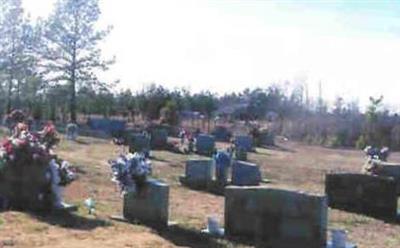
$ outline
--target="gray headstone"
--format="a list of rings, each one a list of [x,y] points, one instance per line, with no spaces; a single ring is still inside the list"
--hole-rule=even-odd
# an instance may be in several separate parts
[[[68,125],[67,123],[66,130],[66,136],[68,140],[76,140],[76,139],[78,136],[78,125],[74,123],[69,123]]]
[[[168,136],[168,131],[165,129],[155,129],[151,131],[151,147],[154,148],[164,148],[167,146]]]
[[[146,183],[141,192],[137,193],[128,193],[124,195],[123,210],[123,215],[125,219],[132,220],[137,220],[145,224],[157,225],[164,226],[168,226],[169,208],[169,186],[165,183],[155,180],[149,179]]]
[[[232,184],[235,185],[240,186],[244,186],[259,185],[262,179],[260,170],[258,165],[252,163],[241,161],[235,161],[232,167]]]
[[[212,181],[213,177],[213,160],[188,160],[186,163],[185,174],[184,178],[181,179],[182,182],[189,185],[189,186],[202,188],[207,187],[208,184]]]
[[[361,174],[341,173],[339,174],[330,174],[326,175],[325,186],[325,190],[328,197],[329,206],[333,208],[337,208],[357,213],[369,215],[373,217],[395,219],[397,215],[397,200],[396,183],[393,178],[384,177]]]
[[[129,136],[128,141],[130,150],[133,152],[133,151],[138,152],[145,152],[150,151],[150,139],[147,135],[140,133],[131,133],[133,134],[129,134]]]
[[[235,186],[230,186],[225,189],[225,231],[228,236],[236,236],[241,237],[254,238],[257,243],[261,243],[263,247],[286,248],[296,248],[300,247],[315,248],[323,247],[326,245],[327,215],[327,204],[326,197],[284,190],[267,188],[256,186],[241,187]]]
[[[253,150],[253,141],[252,137],[248,136],[236,136],[235,139],[235,145],[237,148],[240,147],[248,152],[254,151]]]
[[[381,176],[388,177],[392,177],[397,183],[397,194],[400,195],[400,164],[397,164],[385,162],[380,162],[378,168],[380,168],[376,171],[376,175]]]
[[[202,134],[201,134],[197,136],[196,141],[196,149],[197,153],[205,155],[210,155],[214,152],[215,148],[215,140],[214,136]]]

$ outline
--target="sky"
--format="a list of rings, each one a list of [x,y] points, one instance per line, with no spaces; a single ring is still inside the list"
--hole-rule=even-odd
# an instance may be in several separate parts
[[[140,0],[100,0],[102,12],[100,26],[112,25],[114,29],[101,46],[106,57],[116,56],[116,64],[103,76],[105,80],[120,80],[120,87],[138,90],[153,82],[170,88],[184,87],[195,92],[208,90],[222,94],[226,92],[240,91],[245,88],[266,87],[272,84],[288,81],[294,83],[307,83],[311,96],[317,96],[319,82],[322,86],[322,96],[332,102],[337,96],[359,101],[362,106],[368,103],[368,97],[384,95],[387,106],[396,109],[400,109],[400,72],[399,68],[400,52],[400,1],[376,0],[320,0],[293,0],[259,1],[251,0]],[[52,9],[55,0],[24,0],[24,6],[33,18],[46,16]]]

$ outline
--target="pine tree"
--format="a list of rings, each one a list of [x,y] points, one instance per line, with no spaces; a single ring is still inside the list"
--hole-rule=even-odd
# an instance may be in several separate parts
[[[101,57],[101,51],[98,47],[100,41],[102,41],[109,32],[110,28],[103,30],[97,30],[96,25],[101,13],[99,7],[98,0],[59,0],[56,4],[54,13],[50,16],[45,25],[43,35],[44,45],[41,52],[41,57],[43,60],[44,73],[48,81],[54,83],[66,83],[69,87],[69,100],[70,120],[76,123],[76,116],[77,106],[76,93],[81,85],[90,88],[106,87],[107,84],[100,82],[95,72],[107,70],[113,60],[103,60]]]
[[[24,16],[21,0],[3,0],[0,2],[2,15],[0,17],[0,69],[6,82],[6,89],[7,100],[6,106],[7,112],[10,112],[12,105],[12,96],[14,89],[16,93],[17,107],[20,107],[20,93],[21,85],[28,75],[31,75],[34,70],[34,59],[32,47],[33,29],[28,20]]]

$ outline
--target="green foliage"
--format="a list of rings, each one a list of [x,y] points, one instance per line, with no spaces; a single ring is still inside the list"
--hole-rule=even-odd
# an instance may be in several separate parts
[[[370,124],[375,123],[378,119],[378,111],[383,100],[383,96],[379,97],[381,98],[377,98],[371,97],[369,98],[370,102],[370,104],[368,107],[366,112],[367,120]]]
[[[357,141],[356,142],[356,148],[359,149],[364,149],[367,145],[367,141],[364,135],[360,135]]]
[[[96,26],[100,16],[100,12],[98,0],[59,0],[56,5],[54,11],[45,24],[42,38],[42,44],[40,51],[42,63],[48,81],[68,84],[69,94],[69,104],[71,121],[76,122],[76,93],[79,88],[83,86],[94,89],[103,89],[111,85],[107,85],[98,79],[95,72],[99,70],[107,70],[109,65],[114,61],[110,60],[103,60],[101,57],[101,51],[98,47],[99,42],[109,33],[110,29],[102,30],[97,30]]]
[[[168,100],[165,105],[166,106],[162,108],[160,112],[161,119],[164,120],[161,122],[164,122],[170,125],[177,125],[179,120],[178,111],[178,107],[177,103],[173,100]]]

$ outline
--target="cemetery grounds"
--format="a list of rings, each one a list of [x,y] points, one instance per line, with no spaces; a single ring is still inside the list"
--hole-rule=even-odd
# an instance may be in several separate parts
[[[195,155],[186,155],[176,154],[165,151],[152,151],[153,176],[170,183],[170,220],[177,223],[167,230],[156,230],[137,224],[131,224],[111,220],[109,216],[122,213],[122,200],[114,183],[110,181],[110,171],[107,161],[116,157],[120,149],[109,140],[81,137],[75,142],[63,139],[56,150],[60,156],[77,166],[79,178],[66,189],[65,195],[66,201],[79,205],[79,211],[73,215],[41,215],[29,213],[11,212],[0,213],[0,248],[7,247],[94,247],[98,248],[105,247],[249,247],[245,243],[238,241],[231,241],[208,238],[198,232],[205,227],[207,216],[216,216],[223,224],[224,197],[204,192],[191,190],[180,185],[178,177],[184,173],[185,160]],[[293,142],[278,141],[278,147],[271,149],[257,149],[257,153],[249,153],[249,160],[260,165],[264,178],[271,180],[269,186],[316,193],[324,193],[324,174],[331,171],[359,172],[364,162],[364,153],[356,150],[332,149],[305,145]],[[328,228],[343,228],[349,231],[349,239],[361,248],[400,247],[400,224],[391,224],[365,216],[329,209]],[[90,215],[82,202],[90,196],[96,201],[96,215]],[[390,161],[400,161],[400,153],[392,153]],[[218,143],[217,147],[223,147],[228,144]]]

